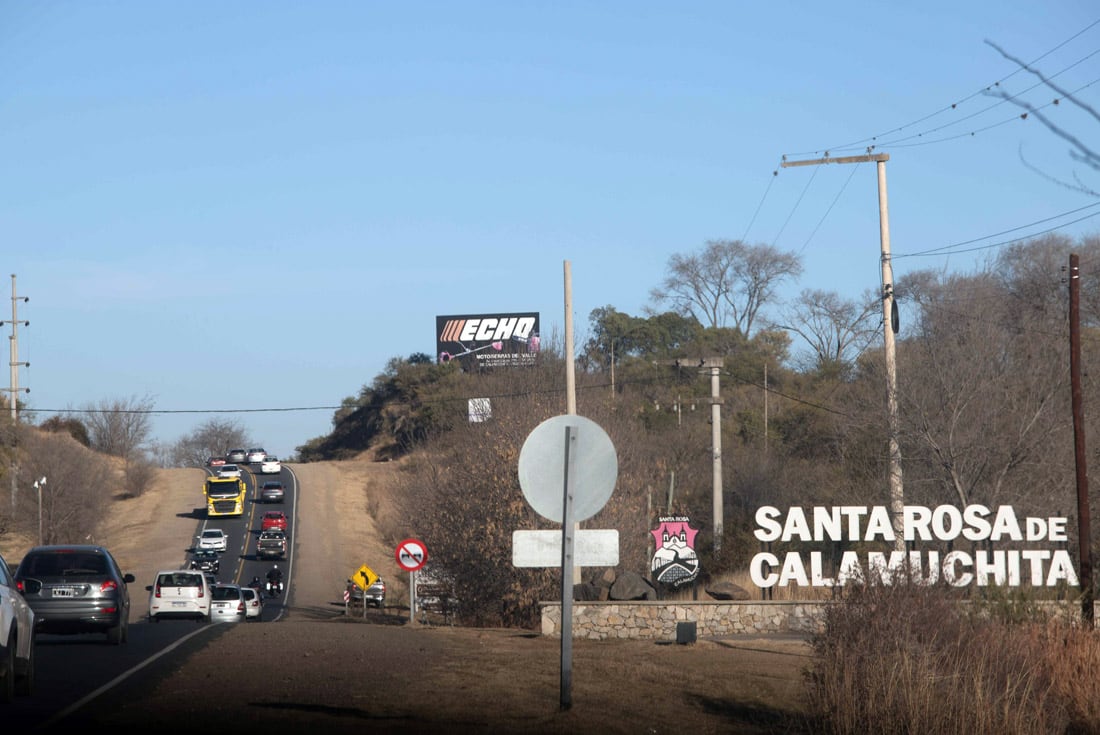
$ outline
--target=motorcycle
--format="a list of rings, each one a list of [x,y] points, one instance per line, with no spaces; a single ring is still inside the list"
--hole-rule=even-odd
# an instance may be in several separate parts
[[[259,577],[257,575],[249,582],[248,586],[254,589],[262,599],[264,591],[264,586]]]
[[[270,580],[266,582],[265,589],[266,592],[269,597],[274,597],[280,594],[284,591],[284,582],[280,579],[275,581]]]

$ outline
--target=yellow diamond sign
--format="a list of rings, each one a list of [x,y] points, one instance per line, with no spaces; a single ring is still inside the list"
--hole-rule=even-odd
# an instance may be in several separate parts
[[[352,575],[351,579],[353,583],[361,589],[365,590],[378,581],[379,577],[374,571],[364,564]]]

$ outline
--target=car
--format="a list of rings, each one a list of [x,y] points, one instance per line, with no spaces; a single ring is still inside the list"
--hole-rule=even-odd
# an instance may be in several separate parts
[[[228,463],[221,466],[217,469],[217,478],[240,478],[242,474],[240,467],[236,464],[228,464]]]
[[[215,585],[219,583],[216,573],[207,571],[203,572],[203,576],[206,580],[208,587],[212,588]]]
[[[197,550],[209,549],[215,551],[227,552],[228,546],[228,536],[222,529],[212,528],[208,528],[203,530],[198,538]]]
[[[0,556],[0,702],[10,702],[16,694],[29,696],[33,690],[35,674],[35,633],[36,621],[34,611],[19,590],[13,576],[4,559]]]
[[[278,481],[267,481],[262,486],[260,490],[259,497],[260,502],[267,503],[271,502],[282,503],[285,499],[285,489],[282,483]]]
[[[249,448],[246,453],[246,462],[252,464],[258,464],[263,462],[267,455],[266,451],[262,448]]]
[[[151,622],[159,622],[163,619],[186,618],[202,623],[210,620],[211,596],[211,586],[206,573],[195,570],[182,570],[177,569],[160,571],[156,574],[154,584],[145,588],[150,592],[149,607],[149,618]]]
[[[367,605],[372,605],[378,608],[384,607],[386,590],[385,582],[380,577],[371,586],[364,590],[356,584],[348,580],[347,589],[349,600],[361,603],[365,600]]]
[[[227,450],[225,457],[227,463],[244,463],[247,459],[247,452],[242,448],[233,448]]]
[[[206,464],[207,467],[214,468],[219,467],[227,463],[224,457],[210,456],[207,461]]]
[[[35,613],[37,632],[68,634],[103,632],[111,644],[119,645],[127,641],[130,597],[127,585],[135,581],[134,575],[122,572],[116,560],[105,547],[97,545],[46,545],[31,548],[23,558],[14,575],[17,587]]]
[[[217,552],[212,549],[199,549],[193,553],[190,563],[190,569],[217,574],[220,569],[220,558]]]
[[[244,597],[244,601],[246,613],[245,618],[246,622],[251,621],[260,622],[262,618],[263,604],[261,592],[255,588],[242,586],[241,590]]]
[[[286,531],[288,526],[286,515],[281,511],[269,511],[264,513],[261,524],[261,531],[265,531],[275,529]]]
[[[281,463],[279,459],[273,455],[269,455],[260,463],[259,474],[277,474],[281,473]]]
[[[211,599],[210,618],[211,622],[240,622],[246,620],[246,608],[242,589],[239,585],[231,584],[217,584],[211,590]]]
[[[277,529],[270,529],[261,532],[256,544],[256,555],[257,559],[281,559],[285,558],[287,547],[287,539],[284,531]]]

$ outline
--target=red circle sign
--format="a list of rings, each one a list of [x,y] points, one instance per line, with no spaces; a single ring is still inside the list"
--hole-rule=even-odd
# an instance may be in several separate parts
[[[416,571],[423,567],[428,559],[428,555],[425,545],[419,540],[410,538],[403,541],[398,545],[395,551],[395,557],[398,564],[403,570],[411,572]]]

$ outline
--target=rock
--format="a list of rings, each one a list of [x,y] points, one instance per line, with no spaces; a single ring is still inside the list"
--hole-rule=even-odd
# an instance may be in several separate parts
[[[748,591],[736,584],[726,581],[714,583],[706,586],[705,590],[708,595],[714,599],[719,600],[746,600],[751,599],[751,595]]]
[[[609,568],[604,571],[594,582],[597,586],[609,589],[611,588],[616,578],[615,570]]]
[[[600,597],[600,590],[595,584],[582,582],[583,583],[574,584],[573,589],[573,599],[576,601],[598,601]]]
[[[625,601],[630,600],[657,600],[657,591],[649,582],[636,573],[627,571],[620,574],[611,587],[609,596],[611,600]]]

